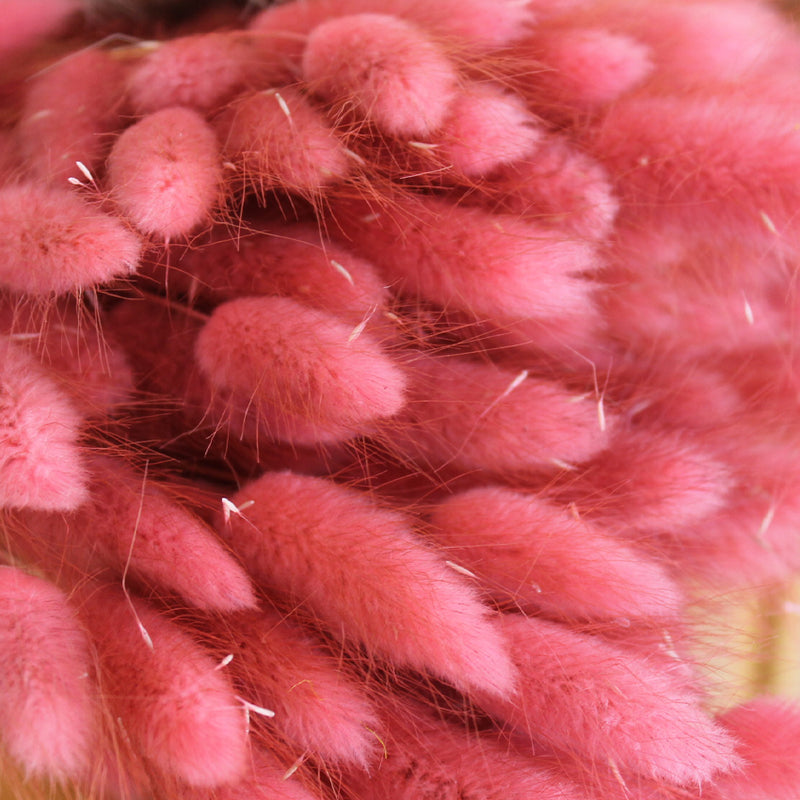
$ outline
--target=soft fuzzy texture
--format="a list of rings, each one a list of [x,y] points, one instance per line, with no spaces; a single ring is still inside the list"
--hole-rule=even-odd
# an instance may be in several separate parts
[[[2,10],[16,37],[0,36],[0,777],[0,794],[39,799],[65,791],[101,800],[421,800],[789,800],[797,795],[798,706],[766,697],[770,636],[800,562],[797,294],[800,134],[796,118],[800,34],[763,0],[289,0],[256,10],[253,3],[73,2],[9,0]],[[760,683],[726,687],[704,628],[709,610],[730,609],[739,591],[755,591],[764,609]]]
[[[0,676],[0,723],[4,745],[14,757],[23,762],[31,774],[78,778],[88,767],[95,735],[94,722],[94,689],[89,679],[89,648],[87,638],[75,617],[66,606],[66,599],[58,589],[46,581],[9,566],[1,566],[0,571]]]
[[[258,581],[296,602],[304,604],[332,634],[400,667],[410,666],[437,675],[465,690],[476,687],[494,695],[507,696],[513,690],[516,677],[503,640],[469,586],[439,558],[413,537],[413,520],[400,513],[382,509],[357,492],[320,479],[285,473],[266,473],[232,498],[236,507],[251,506],[217,525]]]
[[[142,246],[137,236],[118,219],[85,202],[65,188],[50,188],[43,184],[26,181],[0,187],[0,264],[0,285],[10,291],[38,296],[77,292],[117,277],[130,275],[138,262]]]
[[[154,112],[128,128],[117,138],[108,159],[108,177],[112,195],[122,214],[144,233],[166,239],[185,236],[201,224],[210,220],[220,195],[222,178],[221,156],[214,132],[199,114],[181,107],[171,107]]]
[[[34,359],[8,337],[0,337],[0,360],[3,366],[2,399],[0,406],[0,474],[3,478],[0,493],[0,508],[33,508],[43,510],[72,510],[88,499],[86,473],[82,453],[78,445],[81,417],[70,401]]]

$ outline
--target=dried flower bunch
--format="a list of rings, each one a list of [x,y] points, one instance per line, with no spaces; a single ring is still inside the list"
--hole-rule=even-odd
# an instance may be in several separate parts
[[[0,41],[3,98],[0,161],[0,741],[18,789],[59,784],[90,798],[269,800],[796,800],[800,787],[800,707],[764,696],[716,713],[695,651],[697,593],[786,584],[800,571],[800,396],[798,392],[796,267],[800,262],[800,34],[773,8],[753,0],[292,0],[251,13],[216,8],[178,24],[131,22],[128,36],[67,0],[10,0]]]

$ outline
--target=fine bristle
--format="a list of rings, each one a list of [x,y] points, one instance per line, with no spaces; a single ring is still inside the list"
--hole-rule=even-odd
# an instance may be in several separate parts
[[[0,0],[0,797],[43,800],[797,800],[800,723],[796,688],[797,578],[800,573],[800,294],[800,133],[797,96],[800,31],[780,8],[796,0]]]

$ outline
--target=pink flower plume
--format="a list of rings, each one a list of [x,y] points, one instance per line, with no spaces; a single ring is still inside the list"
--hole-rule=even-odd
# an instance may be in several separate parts
[[[353,326],[315,309],[307,308],[289,298],[267,297],[244,297],[220,305],[200,332],[195,349],[198,366],[215,391],[229,392],[245,406],[251,404],[256,414],[261,411],[279,419],[284,414],[323,429],[358,429],[394,414],[403,407],[406,381],[403,373],[367,333],[358,335]]]
[[[66,596],[46,581],[9,566],[0,566],[0,737],[11,755],[31,774],[52,776],[57,779],[79,778],[88,770],[96,733],[94,688],[89,677],[89,648],[86,634],[68,605]]]
[[[353,105],[379,128],[391,135],[403,137],[424,137],[442,125],[455,93],[456,77],[454,68],[435,44],[413,26],[398,18],[382,14],[361,14],[340,17],[321,24],[311,32],[303,54],[303,77],[316,93],[328,101]]]
[[[281,189],[302,194],[315,193],[344,178],[350,167],[344,147],[325,118],[301,93],[290,87],[269,89],[242,95],[231,103],[214,121],[222,144],[224,157],[236,168],[235,187],[240,191],[252,191],[264,203],[268,192]]]
[[[193,786],[211,787],[231,782],[244,775],[247,761],[244,709],[215,662],[193,642],[190,636],[141,600],[128,598],[116,588],[87,587],[79,593],[78,612],[89,628],[99,658],[99,683],[105,702],[144,757],[159,768]]]
[[[697,785],[739,766],[734,740],[703,711],[693,694],[680,687],[669,675],[650,666],[647,660],[587,635],[574,633],[556,623],[509,614],[503,619],[503,627],[522,678],[517,695],[510,699],[480,698],[484,707],[505,724],[541,743],[677,785]]]
[[[8,184],[0,189],[0,287],[17,292],[25,292],[35,296],[76,292],[113,279],[130,275],[138,264],[141,246],[138,237],[124,226],[120,220],[82,201],[69,189],[49,188],[37,183]]]
[[[430,672],[464,689],[480,687],[489,695],[508,696],[516,680],[501,635],[469,586],[439,557],[414,537],[411,519],[400,513],[383,509],[358,492],[321,479],[285,473],[267,473],[242,490],[232,500],[243,513],[231,515],[229,523],[219,522],[219,528],[259,582],[304,604],[335,635],[399,666]]]
[[[677,618],[681,604],[681,592],[662,566],[601,529],[575,517],[566,510],[539,499],[502,488],[485,487],[458,494],[435,507],[431,517],[432,535],[445,548],[449,558],[479,576],[482,586],[495,601],[534,613],[538,610],[562,618],[652,618],[661,619]]]
[[[87,497],[87,475],[78,441],[82,419],[72,404],[35,360],[9,338],[0,336],[0,477],[0,507],[66,511],[78,507]]]
[[[156,111],[125,130],[115,142],[108,160],[109,177],[113,197],[124,215],[143,233],[170,239],[187,235],[204,222],[209,222],[221,193],[222,169],[219,145],[213,130],[196,112],[179,106]]]
[[[325,764],[365,768],[375,761],[379,748],[380,722],[362,687],[303,630],[273,611],[266,609],[258,612],[246,612],[210,622],[211,643],[219,657],[234,656],[228,668],[235,677],[241,694],[251,702],[275,712],[269,723],[290,742],[322,760]]]

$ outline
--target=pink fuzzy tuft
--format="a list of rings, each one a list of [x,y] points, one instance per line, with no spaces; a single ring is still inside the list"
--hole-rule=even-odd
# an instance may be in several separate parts
[[[404,403],[405,379],[403,372],[384,354],[369,334],[360,334],[350,325],[322,312],[307,308],[288,298],[256,297],[233,300],[218,307],[200,333],[195,348],[197,363],[214,390],[229,394],[243,406],[251,405],[256,416],[265,414],[281,428],[292,429],[293,419],[324,431],[359,429],[398,412]]]
[[[375,759],[379,745],[379,720],[364,691],[310,636],[275,612],[265,609],[259,612],[238,614],[210,623],[213,647],[220,658],[232,653],[233,659],[228,669],[234,675],[242,695],[251,702],[274,711],[275,717],[269,722],[285,739],[331,766],[365,768]]]
[[[616,341],[623,342],[629,350],[669,357],[665,350],[703,358],[722,359],[728,353],[758,345],[774,346],[784,324],[784,311],[775,307],[768,288],[734,285],[727,276],[718,278],[707,273],[681,274],[682,264],[673,264],[668,275],[656,267],[652,273],[632,274],[622,269],[611,269],[603,276],[613,288],[598,299],[604,308],[609,333]],[[759,269],[758,258],[754,256],[749,278],[755,279]],[[706,263],[710,268],[714,263],[712,255],[706,255]],[[731,257],[728,262],[732,269],[736,263]]]
[[[759,583],[758,600],[777,615],[783,590],[800,570],[800,307],[797,276],[800,263],[800,34],[774,6],[795,0],[149,0],[0,0],[0,17],[19,41],[0,31],[0,558],[0,647],[0,793],[185,800],[700,800],[795,800],[800,773],[789,761],[800,732],[799,710],[761,699],[714,719],[705,708],[724,694],[693,598],[734,605],[744,584]],[[3,584],[10,574],[36,588],[30,602]]]
[[[80,0],[4,0],[2,7],[3,23],[0,27],[0,58],[7,58],[14,55],[20,51],[33,46],[46,37],[56,34],[65,27],[70,17],[75,15],[81,8]]]
[[[12,303],[3,304],[0,300],[0,334],[15,337],[14,342],[24,348],[42,363],[61,390],[68,394],[81,414],[96,418],[113,411],[131,398],[133,390],[133,375],[123,351],[93,324],[84,319],[74,305],[45,306],[40,310],[29,307],[27,315],[19,314]]]
[[[180,778],[191,786],[210,787],[234,781],[244,774],[247,761],[247,747],[244,711],[215,662],[195,645],[190,636],[140,599],[128,599],[117,588],[82,588],[78,595],[80,616],[88,626],[98,654],[101,689],[110,711],[145,758],[163,770]]]
[[[796,476],[785,477],[777,473],[770,481],[748,476],[736,484],[732,499],[724,509],[702,520],[700,525],[689,526],[684,530],[665,534],[660,538],[668,544],[671,560],[689,575],[700,577],[710,585],[729,587],[751,587],[788,581],[800,565],[800,551],[797,534],[800,517]]]
[[[218,526],[259,582],[304,604],[335,635],[399,666],[430,672],[465,690],[479,687],[489,695],[508,696],[516,678],[510,666],[503,639],[470,588],[448,566],[412,534],[412,520],[402,514],[379,507],[362,494],[326,480],[285,473],[267,473],[235,495],[234,503],[245,511]]]
[[[18,143],[16,137],[8,130],[0,130],[0,187],[11,181],[13,177],[18,170],[20,158],[18,151]]]
[[[758,697],[728,711],[720,717],[720,723],[737,738],[739,745],[738,752],[744,763],[741,770],[722,777],[708,792],[709,800],[795,800],[800,779],[800,768],[796,759],[797,748],[800,741],[800,708],[784,699],[768,697]]]
[[[634,430],[621,435],[567,490],[569,497],[576,500],[581,509],[594,518],[651,532],[679,532],[683,527],[697,523],[725,507],[734,484],[730,469],[714,451],[706,448],[691,435],[680,435],[655,429]]]
[[[135,111],[140,114],[147,114],[172,106],[185,106],[206,113],[215,111],[238,92],[247,87],[268,86],[286,76],[279,61],[270,54],[270,41],[256,34],[235,31],[231,32],[216,32],[183,37],[159,43],[132,69],[128,82],[130,101]]]
[[[602,166],[563,137],[551,136],[539,144],[535,156],[509,165],[498,172],[481,190],[478,197],[484,199],[490,207],[576,235],[580,239],[603,241],[612,232],[619,209],[619,203],[607,173]]]
[[[546,29],[522,45],[522,51],[543,64],[543,70],[534,76],[524,91],[536,107],[546,108],[551,104],[557,112],[563,106],[573,111],[594,108],[610,102],[642,83],[651,71],[652,65],[648,48],[630,37],[596,28]]]
[[[440,133],[434,137],[440,144],[443,157],[452,164],[457,174],[472,178],[490,173],[498,167],[532,155],[543,136],[543,129],[521,99],[496,88],[477,84],[455,96]]]
[[[607,446],[614,420],[610,413],[605,421],[599,418],[597,403],[578,396],[556,383],[532,378],[525,371],[516,373],[491,365],[452,358],[419,357],[410,367],[411,382],[406,409],[380,433],[390,448],[422,465],[452,465],[456,468],[504,473],[522,473],[539,469],[565,468],[591,459]]]
[[[0,566],[0,732],[5,746],[30,774],[45,775],[58,779],[79,777],[88,769],[95,733],[95,712],[93,688],[89,679],[89,650],[86,636],[68,606],[66,596],[46,581],[9,566]]]
[[[591,146],[617,182],[629,218],[641,227],[646,221],[680,226],[681,235],[705,240],[712,235],[723,241],[741,241],[745,230],[752,244],[781,244],[781,237],[790,237],[797,230],[796,210],[800,201],[800,140],[794,109],[733,93],[713,96],[633,96],[616,103],[598,126]]]
[[[447,549],[448,557],[478,575],[492,598],[497,602],[515,606],[526,612],[543,611],[551,616],[585,619],[677,618],[681,604],[681,592],[659,564],[588,523],[577,519],[561,508],[507,489],[486,487],[456,495],[434,508],[431,523],[436,540]]]
[[[305,787],[296,775],[289,775],[290,770],[280,764],[273,754],[266,750],[254,748],[251,753],[249,771],[242,780],[235,783],[219,787],[211,791],[202,789],[181,787],[174,796],[179,800],[324,800],[326,795],[313,792]]]
[[[5,337],[0,337],[0,508],[25,508],[66,511],[76,508],[87,498],[86,475],[78,443],[81,418],[68,400],[33,358]]]
[[[123,213],[144,233],[170,239],[187,235],[200,225],[209,221],[220,196],[222,177],[222,169],[218,143],[213,131],[203,118],[189,109],[173,107],[154,112],[124,131],[115,142],[108,160],[108,171],[113,197]]]
[[[243,296],[270,295],[289,297],[311,308],[320,309],[357,325],[374,314],[379,318],[388,301],[388,292],[373,266],[339,245],[321,238],[317,230],[309,225],[285,225],[271,226],[255,235],[235,239],[226,231],[220,231],[215,239],[201,248],[188,250],[169,277],[170,285],[174,287],[177,281],[195,296],[221,301]]]
[[[515,0],[439,0],[435,4],[424,0],[314,0],[314,2],[285,3],[270,7],[253,18],[251,28],[266,36],[288,61],[300,61],[305,38],[316,28],[327,21],[349,15],[373,14],[392,15],[414,24],[441,39],[462,47],[469,46],[481,50],[501,47],[523,36],[533,16],[526,3]]]
[[[474,797],[484,800],[590,800],[578,784],[571,784],[562,776],[542,765],[539,759],[524,757],[509,751],[508,747],[488,736],[480,737],[435,718],[427,711],[413,703],[404,704],[393,698],[387,698],[382,706],[387,732],[384,736],[385,757],[369,775],[352,773],[349,782],[356,790],[360,800],[383,800],[388,797],[398,800],[418,800],[422,798],[441,800],[460,800]]]
[[[631,11],[623,15],[617,14],[613,23],[649,46],[657,69],[653,76],[653,83],[672,91],[701,86],[707,90],[716,83],[729,84],[746,83],[759,75],[767,75],[778,80],[781,68],[795,69],[800,61],[800,43],[795,31],[788,27],[777,10],[757,0],[698,1],[689,3],[673,1],[653,3],[646,0],[631,3]],[[714,46],[708,47],[708,32],[714,30]]]
[[[455,95],[456,76],[454,68],[437,46],[413,26],[398,18],[382,14],[359,14],[338,18],[322,24],[310,33],[303,56],[303,76],[315,93],[326,100],[341,104],[342,108],[356,109],[379,128],[390,135],[409,138],[427,136],[441,126]]]
[[[337,138],[319,110],[312,106],[305,96],[290,86],[243,95],[233,102],[215,121],[225,158],[235,166],[236,171],[233,182],[239,191],[252,190],[263,203],[267,192],[281,189],[302,194],[319,192],[329,185],[344,178],[350,170],[343,144]]]
[[[733,739],[702,711],[692,693],[678,687],[669,674],[653,668],[647,660],[592,637],[575,633],[552,622],[519,616],[506,616],[502,625],[522,677],[518,694],[511,700],[481,699],[484,708],[513,729],[526,734],[535,742],[542,742],[553,747],[679,785],[698,784],[738,766]]]
[[[154,484],[145,481],[122,462],[109,458],[95,457],[91,463],[93,478],[90,487],[90,500],[72,514],[29,515],[27,521],[34,535],[56,546],[62,545],[76,563],[85,560],[84,568],[87,573],[99,567],[109,569],[117,575],[126,574],[129,581],[177,593],[186,601],[200,608],[225,612],[255,607],[256,599],[245,572],[201,521],[185,510]]]
[[[354,251],[374,263],[394,285],[396,290],[434,302],[446,308],[468,312],[483,320],[512,321],[531,318],[544,319],[592,312],[592,293],[595,285],[582,275],[598,267],[598,257],[590,246],[548,229],[521,221],[516,217],[489,213],[477,208],[465,208],[432,198],[416,198],[400,202],[394,207],[374,213],[366,203],[341,203],[333,210],[337,220]]]
[[[50,189],[34,183],[21,183],[0,187],[0,285],[15,292],[25,292],[37,296],[79,291],[114,278],[129,275],[135,268],[139,259],[141,245],[139,239],[118,220],[81,201],[75,194],[65,189]]]
[[[16,131],[25,165],[38,177],[65,186],[69,177],[85,180],[85,176],[75,164],[78,160],[94,173],[103,169],[103,162],[112,142],[111,134],[121,127],[124,108],[124,72],[121,62],[102,50],[88,49],[72,56],[39,75],[31,84],[26,94],[22,115]]]

